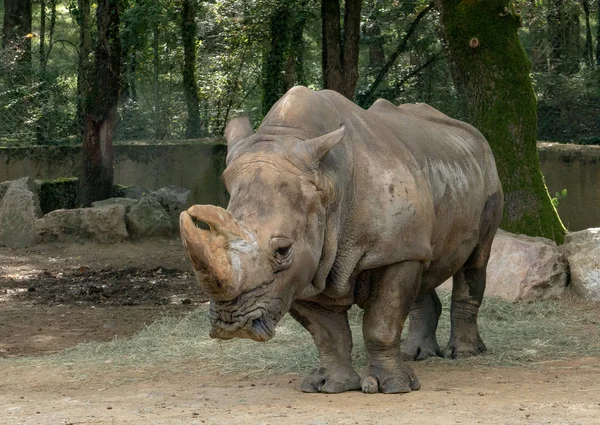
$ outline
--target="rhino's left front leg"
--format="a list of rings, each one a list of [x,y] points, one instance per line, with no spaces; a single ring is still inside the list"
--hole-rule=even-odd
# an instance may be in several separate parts
[[[289,313],[304,327],[310,332],[318,349],[320,357],[320,367],[307,375],[302,384],[301,391],[306,392],[339,393],[347,391],[360,389],[360,377],[353,368],[351,359],[352,345],[352,338],[347,315],[348,306],[334,306],[326,308],[312,302],[298,300],[293,303]]]
[[[366,393],[403,393],[420,389],[420,384],[411,367],[403,361],[400,347],[400,343],[403,326],[419,290],[423,264],[419,261],[407,261],[373,271],[371,281],[370,294],[365,306],[363,322],[363,329],[367,362],[365,376],[362,381],[362,390]]]

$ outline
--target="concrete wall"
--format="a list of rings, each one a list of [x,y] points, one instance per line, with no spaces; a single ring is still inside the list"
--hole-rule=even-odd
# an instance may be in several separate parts
[[[168,185],[178,185],[192,190],[196,203],[209,203],[219,205],[226,205],[228,197],[220,176],[224,167],[226,148],[219,140],[209,140],[202,143],[194,144],[160,145],[124,145],[115,147],[115,166],[114,183],[127,186],[134,185],[155,189]],[[56,147],[16,148],[0,148],[0,181],[12,180],[25,176],[29,176],[35,179],[50,179],[77,176],[80,168],[80,147],[58,146]]]
[[[563,222],[568,230],[575,231],[593,227],[600,227],[600,146],[569,145],[554,143],[539,143],[538,148],[542,171],[545,177],[548,189],[552,197],[563,189],[567,189],[567,197],[560,200],[557,208]]]
[[[172,184],[192,189],[196,203],[209,203],[224,206],[227,202],[227,195],[220,178],[224,165],[226,147],[218,140],[207,140],[202,143],[167,145],[128,145],[115,147],[115,184],[144,186],[153,189]],[[573,231],[591,227],[600,227],[600,146],[587,146],[552,144],[539,144],[541,166],[551,195],[566,188],[569,195],[560,201],[558,210],[567,228]],[[26,175],[36,179],[48,179],[77,176],[80,165],[80,149],[76,147],[46,147],[42,148],[12,148],[0,149],[0,181],[12,180]]]

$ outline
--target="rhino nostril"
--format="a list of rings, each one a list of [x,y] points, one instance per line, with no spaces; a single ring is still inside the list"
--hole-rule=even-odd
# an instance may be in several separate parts
[[[197,228],[210,231],[211,229],[209,225],[207,223],[200,220],[192,216],[191,218],[193,223],[195,226]]]

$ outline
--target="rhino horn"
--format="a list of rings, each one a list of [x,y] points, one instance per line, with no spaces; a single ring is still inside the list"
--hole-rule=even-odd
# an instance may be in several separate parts
[[[222,208],[210,205],[195,205],[180,214],[180,227],[182,242],[203,290],[214,300],[221,301],[234,299],[240,292],[240,277],[239,262],[232,258],[239,254],[231,246],[248,246],[251,236],[230,213]],[[207,231],[196,226],[195,221],[205,223],[211,228]],[[238,266],[233,268],[232,260]]]
[[[296,145],[296,155],[310,168],[315,168],[324,156],[334,147],[338,144],[345,134],[345,127],[343,124],[336,130],[316,138],[306,140],[303,142]]]

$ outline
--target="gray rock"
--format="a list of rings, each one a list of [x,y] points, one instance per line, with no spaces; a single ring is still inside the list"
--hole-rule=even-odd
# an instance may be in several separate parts
[[[34,245],[36,241],[36,237],[34,229],[34,224],[37,219],[42,216],[37,190],[37,185],[29,178],[24,178],[10,182],[0,202],[0,244],[12,248],[22,248]]]
[[[113,243],[128,239],[128,234],[125,222],[125,207],[121,205],[110,205],[102,207],[72,209],[68,210],[62,209],[53,211],[35,222],[35,230],[39,240],[46,242],[57,241],[71,241],[92,240],[102,243]]]
[[[557,297],[562,294],[567,283],[567,264],[565,256],[553,241],[544,238],[513,234],[499,230],[492,245],[491,254],[487,269],[486,296],[497,296],[512,301],[537,301]],[[451,280],[444,283],[443,287],[451,289]]]
[[[126,198],[135,199],[139,199],[145,194],[149,194],[151,191],[148,189],[143,187],[137,186],[130,186],[128,187],[122,188],[121,191],[122,197]]]
[[[96,201],[92,203],[92,207],[101,207],[111,205],[121,205],[127,208],[136,203],[136,199],[126,198],[117,197],[115,198],[111,198],[99,201]]]
[[[3,198],[7,190],[11,183],[11,181],[6,181],[1,183],[0,184],[0,200]]]
[[[172,234],[173,230],[169,216],[158,201],[154,197],[145,195],[134,204],[130,206],[126,214],[127,226],[130,233],[133,238],[138,238],[156,236],[168,236]]]
[[[39,195],[39,186],[34,180],[29,177],[24,177],[9,182],[11,187],[17,188],[19,189],[28,190],[33,192],[37,195]]]
[[[576,293],[584,299],[596,301],[600,301],[600,228],[592,228],[584,230],[566,234],[564,249],[567,255],[570,270],[571,280],[571,285]]]
[[[187,210],[193,203],[193,196],[191,190],[176,186],[166,186],[155,191],[149,195],[157,199],[164,209],[169,215],[173,229],[177,231],[179,228],[179,217],[182,211]]]

